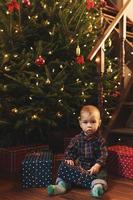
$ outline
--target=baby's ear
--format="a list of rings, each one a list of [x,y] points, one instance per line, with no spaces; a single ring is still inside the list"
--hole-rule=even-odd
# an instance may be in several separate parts
[[[99,128],[101,126],[101,122],[102,122],[100,118],[99,123]]]

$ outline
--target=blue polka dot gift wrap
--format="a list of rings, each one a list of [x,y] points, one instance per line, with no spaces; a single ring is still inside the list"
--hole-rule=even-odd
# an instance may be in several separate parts
[[[81,187],[85,188],[90,189],[92,180],[96,179],[95,178],[95,176],[93,175],[90,176],[88,172],[86,171],[88,170],[84,170],[79,167],[75,166],[71,166],[67,164],[64,162],[63,161],[60,165],[58,172],[58,177],[62,178],[62,179],[68,183],[69,183],[80,186]]]
[[[42,152],[27,154],[27,155],[23,161],[22,164],[22,186],[23,188],[38,187],[43,187],[47,186],[52,183],[52,157],[53,157],[52,153],[47,151],[48,152]]]

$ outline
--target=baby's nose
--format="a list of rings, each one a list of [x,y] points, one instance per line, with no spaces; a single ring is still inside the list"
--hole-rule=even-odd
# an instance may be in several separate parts
[[[91,127],[91,123],[87,123],[87,127]]]

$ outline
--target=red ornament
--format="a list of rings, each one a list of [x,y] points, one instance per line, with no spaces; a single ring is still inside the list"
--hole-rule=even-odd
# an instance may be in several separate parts
[[[87,10],[89,10],[93,8],[94,8],[95,5],[94,0],[86,0],[86,6]]]
[[[84,56],[82,55],[80,55],[76,57],[76,63],[79,64],[84,64],[85,63],[84,58]]]
[[[16,0],[12,0],[11,2],[6,4],[8,10],[11,14],[16,8],[17,12],[20,8],[20,5],[19,4]]]
[[[39,66],[43,65],[44,63],[45,65],[45,60],[41,55],[37,57],[35,61],[35,64]]]
[[[31,4],[30,0],[22,0],[22,2],[25,6],[30,7],[31,5]]]

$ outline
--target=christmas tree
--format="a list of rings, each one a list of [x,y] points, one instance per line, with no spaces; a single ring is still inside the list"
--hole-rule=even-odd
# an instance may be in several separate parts
[[[49,130],[56,129],[72,128],[77,126],[77,120],[80,106],[87,103],[98,104],[98,94],[97,85],[99,80],[95,62],[91,62],[86,59],[88,55],[100,34],[103,27],[101,20],[101,8],[106,5],[104,1],[96,0],[61,0],[8,0],[10,1],[1,0],[0,5],[0,90],[0,114],[1,138],[6,137],[6,141],[10,142],[12,137],[12,143],[18,143],[23,141],[28,135],[32,136],[36,133],[41,139]],[[104,82],[106,91],[104,96],[110,96],[108,91],[112,90],[113,85],[108,83],[108,79],[114,79],[115,73],[106,76]]]

